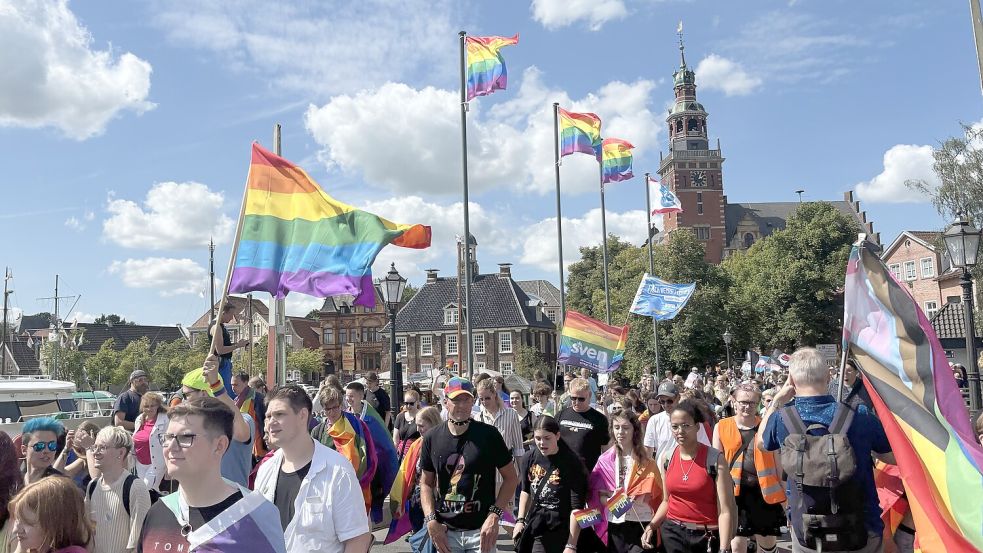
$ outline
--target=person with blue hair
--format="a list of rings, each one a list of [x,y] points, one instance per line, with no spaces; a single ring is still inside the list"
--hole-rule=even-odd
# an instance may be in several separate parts
[[[25,467],[25,484],[30,484],[48,476],[56,475],[63,476],[53,465],[63,444],[62,439],[65,434],[65,428],[60,422],[50,417],[39,417],[27,421],[23,424],[21,443],[22,453],[26,460]]]

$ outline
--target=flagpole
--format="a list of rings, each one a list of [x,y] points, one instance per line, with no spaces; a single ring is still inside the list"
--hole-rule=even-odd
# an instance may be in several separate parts
[[[467,372],[469,379],[473,379],[473,369],[471,340],[470,299],[471,274],[470,253],[469,204],[468,165],[467,136],[466,126],[467,116],[466,77],[466,31],[460,31],[460,58],[461,88],[460,93],[461,107],[462,156],[463,178],[463,195],[464,239],[465,246],[464,255],[464,276],[465,280],[464,289],[464,307],[463,314],[465,325],[465,344],[459,344],[459,358],[465,358],[460,355],[462,346],[467,352]]]
[[[565,294],[564,269],[562,247],[562,224],[561,201],[560,170],[560,140],[558,119],[559,103],[555,102],[553,104],[555,149],[554,147],[555,159],[556,206],[557,227],[558,266],[559,278],[560,306],[560,316],[556,325],[557,329],[560,329],[565,319]],[[554,379],[552,385],[556,386],[556,369],[554,372]],[[559,364],[555,362],[555,366],[558,368]]]
[[[272,302],[274,308],[271,313],[271,320],[274,330],[272,338],[274,339],[272,344],[268,343],[269,351],[273,352],[274,381],[275,385],[285,384],[286,378],[286,343],[284,335],[286,323],[285,316],[285,299],[278,299],[273,295]],[[273,136],[274,153],[278,156],[282,156],[281,139],[281,125],[278,123],[274,125]]]
[[[648,256],[649,260],[649,274],[654,276],[653,236],[652,233],[650,193],[650,182],[649,177],[650,173],[646,172],[645,177],[647,228]],[[658,328],[658,320],[654,315],[652,318],[653,323],[655,358],[655,375],[661,374],[660,369],[660,358]]]
[[[599,158],[600,190],[601,219],[602,225],[602,251],[603,279],[606,315],[606,324],[611,325],[611,313],[608,277],[608,270],[606,238],[607,236],[606,225],[605,201],[603,171],[603,152]]]

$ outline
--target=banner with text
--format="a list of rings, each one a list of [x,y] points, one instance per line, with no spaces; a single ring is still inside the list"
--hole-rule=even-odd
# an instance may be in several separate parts
[[[695,290],[695,283],[687,284],[677,284],[669,283],[647,273],[643,277],[630,310],[631,313],[652,317],[657,320],[668,320],[674,318],[685,305]]]
[[[629,330],[628,326],[618,327],[609,325],[568,309],[563,325],[559,346],[558,363],[567,365],[587,368],[602,373],[614,372],[620,365],[623,358]]]

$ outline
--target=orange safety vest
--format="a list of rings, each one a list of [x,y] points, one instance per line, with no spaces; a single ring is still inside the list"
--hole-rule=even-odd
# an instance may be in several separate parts
[[[752,445],[754,453],[754,462],[762,495],[766,502],[770,504],[777,504],[785,501],[786,497],[780,473],[774,452],[762,451]],[[730,417],[719,420],[718,425],[718,433],[725,458],[730,463],[730,473],[734,482],[734,493],[736,497],[740,494],[740,486],[744,457],[744,452],[741,448],[743,444],[740,431],[737,426],[736,417]],[[755,425],[760,424],[760,417],[756,417]]]

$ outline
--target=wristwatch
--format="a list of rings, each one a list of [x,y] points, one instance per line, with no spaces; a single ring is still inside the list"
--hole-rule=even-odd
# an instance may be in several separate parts
[[[432,521],[434,521],[438,518],[436,512],[432,512],[424,517],[424,523],[427,524]]]
[[[489,513],[494,514],[500,518],[502,517],[503,511],[501,508],[494,504],[492,504],[489,508]]]

